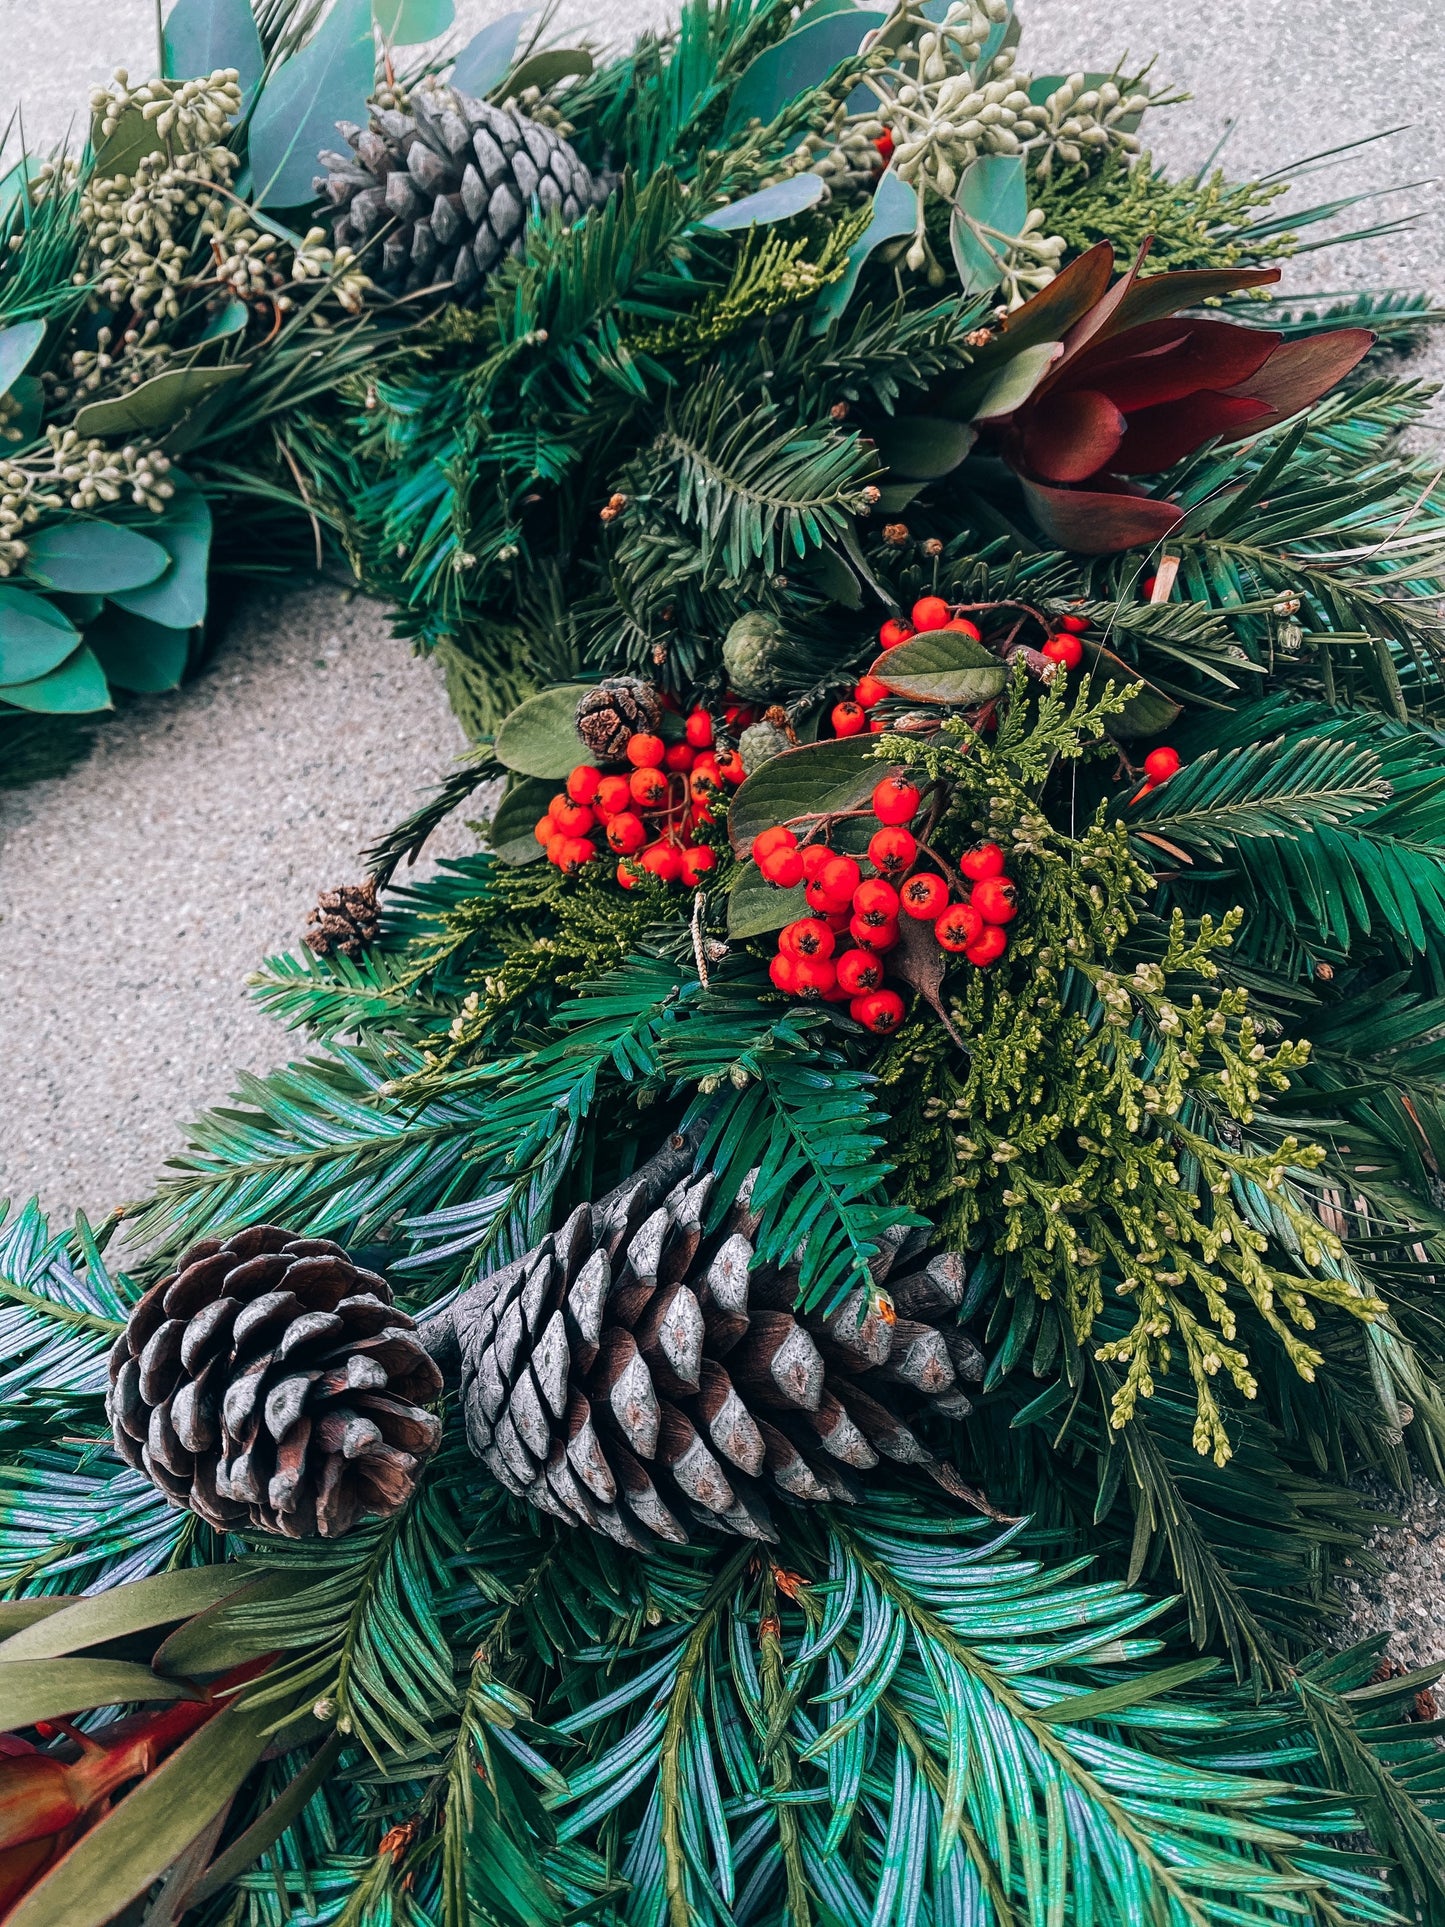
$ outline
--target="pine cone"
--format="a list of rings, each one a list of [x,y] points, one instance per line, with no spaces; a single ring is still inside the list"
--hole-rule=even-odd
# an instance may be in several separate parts
[[[616,761],[623,757],[629,737],[634,734],[655,732],[661,719],[662,707],[658,690],[636,677],[606,678],[579,700],[576,715],[576,728],[584,744],[601,762]]]
[[[332,202],[334,244],[360,250],[383,235],[379,265],[368,265],[374,281],[398,295],[449,282],[460,301],[476,294],[505,253],[521,254],[528,212],[534,198],[544,211],[559,210],[569,224],[607,200],[612,182],[595,179],[567,141],[541,123],[434,84],[411,93],[408,112],[373,105],[368,129],[337,123],[353,153],[322,152],[319,159],[329,172],[314,184]]]
[[[317,907],[310,912],[304,942],[317,956],[328,957],[339,952],[353,960],[359,959],[366,947],[376,942],[380,934],[380,921],[375,878],[368,878],[362,885],[346,885],[319,894]]]
[[[441,1376],[382,1277],[353,1264],[339,1245],[259,1224],[221,1242],[206,1239],[186,1252],[177,1274],[163,1279],[139,1300],[111,1354],[107,1408],[117,1449],[128,1463],[143,1470],[178,1507],[187,1505],[219,1529],[245,1524],[295,1537],[341,1535],[364,1513],[391,1514],[409,1498],[421,1463],[439,1443],[440,1422],[419,1404],[439,1395]]]
[[[923,1443],[908,1420],[935,1413],[958,1419],[971,1409],[957,1379],[981,1382],[983,1356],[953,1320],[965,1288],[962,1259],[943,1253],[890,1286],[896,1315],[860,1288],[830,1315],[795,1313],[797,1268],[753,1267],[750,1177],[718,1232],[702,1236],[713,1176],[672,1182],[690,1161],[690,1146],[675,1145],[609,1200],[579,1207],[560,1230],[420,1328],[433,1355],[459,1369],[468,1442],[503,1486],[570,1524],[584,1523],[635,1549],[651,1534],[682,1542],[689,1521],[755,1538],[775,1538],[766,1495],[794,1502],[853,1501],[861,1493],[857,1477],[884,1458],[924,1468],[956,1496],[981,1502]],[[873,1285],[927,1242],[900,1227],[884,1238]]]

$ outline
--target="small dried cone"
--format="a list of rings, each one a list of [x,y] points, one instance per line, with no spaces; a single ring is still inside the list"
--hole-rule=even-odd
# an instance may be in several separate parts
[[[360,885],[348,885],[320,892],[317,907],[310,912],[304,942],[316,955],[325,957],[340,953],[356,961],[380,936],[380,917],[375,880],[370,878]]]
[[[422,1407],[441,1391],[441,1375],[382,1277],[353,1264],[339,1245],[259,1224],[223,1242],[208,1239],[187,1252],[177,1273],[159,1282],[138,1302],[111,1353],[107,1409],[118,1451],[180,1506],[188,1506],[220,1529],[245,1524],[294,1537],[341,1535],[365,1514],[390,1515],[408,1500],[422,1462],[440,1441],[440,1421]]]
[[[976,1498],[914,1429],[920,1418],[969,1412],[958,1379],[981,1380],[983,1359],[955,1319],[965,1289],[962,1260],[943,1253],[916,1270],[905,1262],[920,1242],[904,1227],[885,1235],[870,1290],[858,1289],[832,1314],[797,1312],[798,1268],[754,1267],[751,1175],[718,1230],[703,1235],[715,1179],[678,1176],[678,1157],[663,1154],[608,1200],[578,1207],[560,1231],[462,1297],[420,1332],[437,1356],[458,1367],[469,1444],[502,1485],[571,1525],[581,1522],[634,1549],[655,1536],[681,1542],[696,1523],[754,1538],[775,1538],[769,1500],[806,1504],[855,1500],[879,1457],[924,1468],[960,1498]],[[893,1292],[904,1313],[892,1323],[877,1290],[897,1263],[903,1272]]]
[[[576,729],[587,750],[600,762],[620,761],[632,734],[655,732],[661,720],[662,704],[657,689],[638,678],[622,676],[605,679],[580,699],[576,711]]]

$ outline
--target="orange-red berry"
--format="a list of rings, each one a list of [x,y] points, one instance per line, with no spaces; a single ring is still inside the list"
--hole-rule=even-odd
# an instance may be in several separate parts
[[[810,881],[817,877],[826,863],[832,860],[833,852],[825,842],[813,842],[804,846],[801,852],[804,878]]]
[[[607,842],[612,850],[622,856],[631,856],[641,849],[646,841],[646,829],[640,817],[629,809],[616,814],[608,822],[605,833]]]
[[[648,732],[639,732],[632,735],[627,742],[625,753],[628,761],[636,768],[651,767],[660,767],[664,759],[666,746],[661,737]]]
[[[1003,874],[1005,866],[1004,852],[995,842],[985,842],[962,856],[959,862],[960,872],[973,883]]]
[[[687,744],[696,750],[710,747],[714,740],[714,728],[712,719],[707,709],[697,708],[688,714],[685,724],[685,736]]]
[[[550,812],[560,831],[571,837],[580,837],[593,827],[596,820],[594,812],[590,807],[562,798],[554,800]]]
[[[661,769],[651,766],[636,768],[630,779],[629,786],[632,800],[644,809],[653,810],[660,808],[667,800],[669,792],[668,778]]]
[[[640,860],[642,867],[665,882],[676,882],[681,875],[682,861],[680,853],[673,845],[662,842],[654,842],[643,851]]]
[[[905,824],[915,816],[921,800],[920,790],[908,780],[906,775],[900,773],[887,777],[874,788],[871,798],[871,808],[879,821],[890,826]]]
[[[884,650],[892,649],[909,640],[915,632],[914,625],[901,618],[890,618],[881,625],[879,633],[879,641]]]
[[[716,853],[707,845],[694,845],[684,849],[682,853],[682,880],[690,887],[697,887],[705,875],[716,867]]]
[[[849,905],[862,880],[859,865],[853,857],[844,855],[833,855],[818,873],[818,879],[829,895],[838,899],[841,905]]]
[[[796,837],[791,830],[783,826],[773,826],[762,831],[753,839],[750,849],[754,861],[759,863],[775,849],[793,849],[796,845]]]
[[[835,705],[830,713],[830,720],[835,736],[839,738],[851,737],[864,732],[866,719],[862,706],[856,700],[844,700]]]
[[[669,772],[684,773],[690,770],[695,760],[695,751],[685,743],[674,743],[668,745],[664,755],[663,768]]]
[[[566,874],[573,874],[595,858],[597,854],[594,844],[584,837],[565,837],[558,865]]]
[[[729,784],[736,786],[741,784],[746,778],[747,773],[739,752],[735,749],[727,752],[719,761],[719,768],[722,779]]]
[[[935,925],[935,935],[941,947],[951,952],[964,952],[985,926],[979,913],[971,904],[954,903],[939,917]]]
[[[968,619],[960,617],[954,617],[943,625],[945,631],[965,634],[975,641],[982,641],[982,633],[978,626]]]
[[[948,904],[948,888],[942,877],[932,872],[919,872],[905,881],[899,889],[900,906],[904,913],[918,920],[936,921]]]
[[[979,967],[987,967],[1003,955],[1008,946],[1007,932],[998,924],[986,923],[977,936],[965,949],[964,954],[969,962]]]
[[[937,596],[925,596],[914,603],[911,613],[912,624],[915,629],[923,632],[941,629],[951,620],[951,610],[946,601]]]
[[[845,951],[836,960],[836,972],[838,985],[851,996],[858,996],[879,988],[883,983],[884,969],[880,956],[867,948],[859,947]]]
[[[624,859],[617,864],[615,875],[617,883],[625,890],[630,890],[636,887],[640,874],[635,863],[629,859]]]
[[[554,835],[559,833],[555,822],[550,812],[538,820],[533,833],[537,842],[545,847]]]
[[[581,804],[590,804],[596,795],[602,778],[599,770],[589,765],[577,765],[569,773],[566,783],[567,794],[572,801]]]
[[[564,850],[569,840],[565,834],[559,830],[555,830],[546,845],[546,856],[548,861],[560,867]]]
[[[899,896],[897,890],[883,878],[877,877],[860,881],[852,896],[852,911],[867,924],[876,927],[896,920],[899,912]]]
[[[797,994],[807,997],[823,998],[836,987],[836,971],[831,959],[819,957],[800,957],[795,959],[793,977]]]
[[[976,883],[971,891],[969,901],[986,924],[1003,925],[1013,920],[1018,910],[1017,890],[1011,879],[999,874]]]
[[[1181,759],[1177,751],[1167,746],[1162,746],[1150,752],[1144,759],[1144,770],[1150,781],[1157,785],[1167,780],[1179,771],[1181,764]]]
[[[895,921],[878,926],[870,925],[855,914],[847,927],[855,942],[861,946],[880,953],[886,952],[896,946],[900,939],[899,925]]]
[[[1086,618],[1076,615],[1065,615],[1058,618],[1058,625],[1059,629],[1074,635],[1085,634],[1090,626]]]
[[[790,995],[796,992],[795,972],[798,960],[789,953],[780,951],[770,960],[769,973],[772,982],[780,990]]]
[[[1053,635],[1044,643],[1041,653],[1049,660],[1058,664],[1067,671],[1077,668],[1083,660],[1083,645],[1075,635],[1061,632]]]
[[[779,932],[778,947],[792,955],[825,958],[832,957],[836,946],[836,935],[826,922],[816,917],[805,917],[788,924]]]
[[[605,817],[613,815],[630,807],[630,787],[628,778],[620,775],[605,775],[599,784],[593,806]]]
[[[903,1020],[905,1013],[903,1002],[896,992],[882,988],[853,999],[849,1006],[850,1014],[869,1031],[886,1036],[897,1030]]]
[[[769,852],[759,864],[759,868],[766,881],[780,888],[792,888],[802,881],[804,876],[803,856],[794,848],[779,847]]]
[[[887,684],[880,679],[866,673],[855,686],[853,701],[865,710],[881,701],[890,693]]]
[[[902,876],[911,867],[917,856],[917,844],[911,833],[902,827],[888,827],[875,832],[868,844],[868,856],[874,867],[885,876],[895,878]]]

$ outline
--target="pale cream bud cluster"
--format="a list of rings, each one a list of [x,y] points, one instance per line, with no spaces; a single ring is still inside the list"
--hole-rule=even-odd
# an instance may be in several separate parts
[[[10,576],[24,561],[29,551],[22,535],[45,515],[70,510],[97,510],[125,499],[159,514],[174,494],[174,485],[168,478],[170,460],[158,451],[133,444],[114,450],[98,439],[82,438],[73,428],[47,428],[45,441],[23,462],[0,461],[0,576]]]

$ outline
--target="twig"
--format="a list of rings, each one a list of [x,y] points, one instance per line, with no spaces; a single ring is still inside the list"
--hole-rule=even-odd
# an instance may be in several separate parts
[[[324,554],[321,528],[298,465],[277,431],[276,443],[295,480],[299,494],[312,525],[315,545],[316,565],[318,572],[324,568]]]

